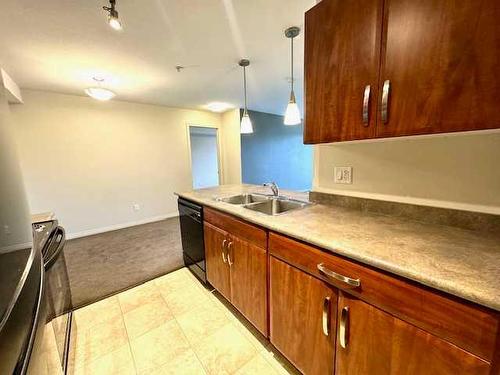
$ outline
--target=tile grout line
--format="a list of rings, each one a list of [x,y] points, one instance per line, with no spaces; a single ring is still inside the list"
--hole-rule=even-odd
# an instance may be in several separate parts
[[[189,348],[194,354],[196,358],[206,373],[208,375],[210,375],[211,374],[206,367],[204,363],[199,357],[197,353],[192,344],[188,338],[182,327],[177,320],[177,319],[174,315],[174,319],[179,327],[189,346]]]
[[[172,312],[173,320],[175,321],[187,342],[189,346],[189,350],[191,350],[194,354],[196,358],[206,373],[208,375],[210,375],[210,373],[203,362],[201,360],[198,355],[194,349],[194,348],[187,336],[182,327],[179,323],[177,319],[177,315]],[[164,301],[168,308],[171,309],[171,308],[168,302],[161,292],[160,290],[159,292],[161,297]],[[159,288],[158,284],[155,283],[155,288]]]
[[[175,314],[173,314],[174,318],[182,333],[189,345],[190,350],[191,349],[199,363],[200,363],[207,375],[210,375],[210,373],[203,362],[199,357],[191,342],[188,338],[182,327],[179,323]],[[160,294],[169,308],[171,308],[170,307],[168,303],[165,298],[164,298],[162,293],[160,293]],[[156,288],[157,287],[159,285],[155,284]]]
[[[127,333],[127,341],[130,352],[130,354],[132,358],[135,373],[138,374],[138,372],[135,357],[132,349],[131,342],[127,327],[125,323],[125,320],[123,311],[120,300],[119,301],[118,295],[116,295],[117,301],[120,309],[122,320],[123,326],[124,324],[126,335]]]

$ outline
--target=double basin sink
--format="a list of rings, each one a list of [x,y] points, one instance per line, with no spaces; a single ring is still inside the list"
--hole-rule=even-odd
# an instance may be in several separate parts
[[[241,205],[245,208],[254,211],[273,216],[285,213],[291,211],[303,208],[311,204],[311,203],[293,199],[282,196],[273,196],[255,193],[248,194],[241,194],[223,198],[219,198],[216,200],[223,202],[236,205]]]

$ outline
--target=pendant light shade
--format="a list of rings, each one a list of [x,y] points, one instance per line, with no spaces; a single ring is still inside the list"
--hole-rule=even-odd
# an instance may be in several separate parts
[[[284,123],[286,125],[297,125],[301,123],[301,117],[299,108],[296,102],[294,92],[292,91],[290,96],[290,100],[287,106],[285,114]]]
[[[240,129],[241,134],[252,134],[253,132],[253,126],[251,122],[250,118],[247,112],[245,110],[244,112],[241,120]]]
[[[300,111],[296,102],[294,91],[293,63],[293,39],[300,34],[300,28],[296,27],[291,27],[285,30],[285,36],[290,39],[291,43],[291,88],[290,99],[286,109],[284,121],[284,125],[299,125],[301,122],[301,116]]]
[[[244,110],[240,125],[240,134],[253,134],[253,126],[248,113],[247,106],[247,101],[246,78],[246,67],[250,65],[250,61],[245,59],[241,59],[239,65],[243,68],[244,88]]]

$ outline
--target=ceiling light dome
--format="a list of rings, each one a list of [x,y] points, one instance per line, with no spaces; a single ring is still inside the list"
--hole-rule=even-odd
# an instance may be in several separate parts
[[[98,86],[90,87],[85,89],[84,92],[89,96],[97,100],[102,101],[107,101],[111,99],[117,95],[112,91],[108,89],[101,87],[101,85],[104,80],[105,79],[93,77],[95,78],[92,79],[97,82]]]
[[[110,90],[104,88],[96,87],[89,87],[91,88],[87,88],[84,90],[87,95],[97,100],[103,101],[107,101],[113,98],[116,94]]]

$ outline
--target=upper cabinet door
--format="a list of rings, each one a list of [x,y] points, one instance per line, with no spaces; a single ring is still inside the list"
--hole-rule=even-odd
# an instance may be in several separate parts
[[[380,107],[377,131],[378,137],[437,133],[494,128],[500,127],[500,113],[498,102],[500,95],[500,0],[386,0],[384,8],[384,33],[382,51],[382,62],[379,86]],[[383,103],[384,82],[387,101]],[[388,112],[383,115],[385,105]]]
[[[414,374],[443,375],[482,375],[489,374],[490,368],[487,362],[459,348],[360,300],[343,293],[339,296],[338,313],[339,328],[338,329],[336,363],[335,375],[384,374],[410,375]]]
[[[320,143],[370,138],[375,136],[377,96],[379,91],[377,86],[380,60],[380,48],[382,17],[382,0],[323,0],[307,12],[305,18],[305,114],[304,143]]]

